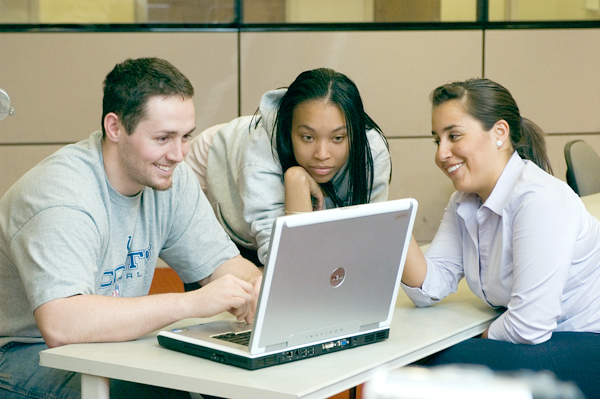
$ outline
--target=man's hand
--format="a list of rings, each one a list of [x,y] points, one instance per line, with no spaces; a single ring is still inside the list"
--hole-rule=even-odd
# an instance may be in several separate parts
[[[210,295],[206,298],[205,309],[212,309],[206,315],[197,317],[209,317],[225,311],[232,313],[240,320],[245,320],[250,323],[252,322],[256,308],[262,280],[262,274],[261,270],[248,260],[239,255],[221,264],[209,277],[199,282],[202,288],[196,291],[204,291],[214,283],[218,282],[218,286],[213,286],[209,291],[216,297],[212,299],[218,302],[212,304]],[[230,280],[219,281],[226,277]],[[244,303],[239,302],[243,299]]]
[[[190,304],[194,308],[192,311],[195,317],[203,318],[212,316],[226,311],[236,316],[239,321],[245,320],[248,323],[252,323],[255,312],[261,277],[256,278],[253,284],[228,274],[210,282],[198,290],[187,293],[195,298]]]

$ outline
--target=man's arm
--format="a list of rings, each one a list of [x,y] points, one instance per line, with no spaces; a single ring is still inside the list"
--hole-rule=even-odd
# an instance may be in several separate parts
[[[93,342],[111,342],[132,340],[185,318],[205,318],[229,311],[241,320],[251,321],[253,317],[261,280],[261,271],[250,262],[238,256],[220,265],[211,276],[201,281],[202,288],[191,292],[153,295],[133,298],[118,298],[94,295],[80,295],[53,300],[38,307],[34,312],[38,326],[47,345],[51,347],[74,343]]]
[[[200,281],[200,285],[203,286],[224,276],[229,274],[253,284],[258,278],[262,278],[262,271],[251,262],[239,255],[223,263],[218,267],[215,270],[210,276]]]

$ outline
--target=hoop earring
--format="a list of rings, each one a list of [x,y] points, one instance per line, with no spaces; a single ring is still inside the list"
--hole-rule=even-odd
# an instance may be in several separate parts
[[[496,146],[499,148],[502,146],[503,142],[501,140],[497,140],[496,142]]]

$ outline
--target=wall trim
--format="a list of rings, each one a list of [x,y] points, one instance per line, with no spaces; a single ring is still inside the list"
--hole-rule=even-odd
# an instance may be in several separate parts
[[[419,30],[424,31],[461,30],[490,30],[521,29],[593,29],[600,28],[600,20],[592,21],[523,21],[501,22],[422,22],[408,23],[404,22],[392,23],[305,23],[251,24],[246,23],[212,24],[0,24],[0,33],[67,33],[150,32],[290,32],[317,31],[321,32],[340,31],[404,31]]]

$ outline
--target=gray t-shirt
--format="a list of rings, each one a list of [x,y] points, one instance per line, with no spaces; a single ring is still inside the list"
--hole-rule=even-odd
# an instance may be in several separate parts
[[[82,294],[128,297],[148,295],[158,256],[171,266],[186,283],[198,281],[208,276],[223,262],[240,253],[219,224],[192,171],[185,162],[178,165],[173,176],[173,187],[166,191],[157,191],[147,187],[134,197],[124,197],[112,188],[105,174],[102,157],[102,133],[96,131],[89,139],[63,148],[43,161],[23,176],[0,200],[0,345],[13,340],[28,342],[42,340],[32,313],[37,307],[51,300]]]

